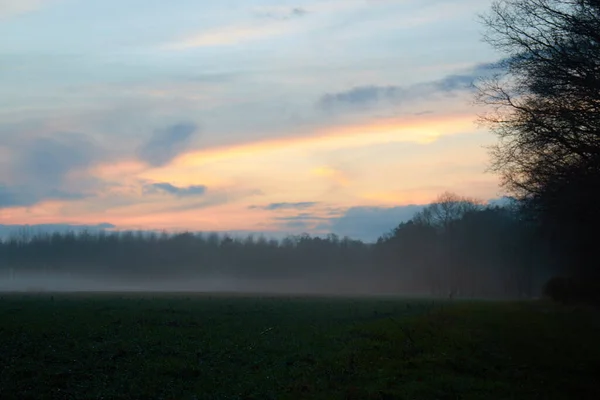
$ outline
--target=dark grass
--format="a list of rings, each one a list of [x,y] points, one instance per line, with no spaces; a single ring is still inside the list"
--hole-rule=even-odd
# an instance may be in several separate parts
[[[596,311],[562,307],[539,302],[524,303],[494,302],[439,302],[390,298],[324,298],[269,296],[219,296],[119,294],[19,295],[3,295],[0,301],[0,399],[441,399],[600,399],[600,386],[596,381],[600,365],[600,321]]]

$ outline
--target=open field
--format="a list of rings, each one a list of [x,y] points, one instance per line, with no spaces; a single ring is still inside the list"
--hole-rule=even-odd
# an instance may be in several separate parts
[[[386,297],[374,298],[255,296],[250,295],[136,294],[3,294],[0,303],[0,399],[398,399],[600,399],[600,389],[593,370],[600,371],[600,317],[596,311],[561,307],[539,302],[520,303],[500,302],[447,302]]]

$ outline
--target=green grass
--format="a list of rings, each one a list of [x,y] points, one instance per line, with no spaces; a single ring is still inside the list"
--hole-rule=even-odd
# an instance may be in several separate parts
[[[595,370],[600,372],[600,317],[595,311],[560,307],[543,303],[473,302],[438,303],[397,299],[290,298],[280,297],[164,295],[4,295],[0,301],[0,399],[389,399],[600,399]]]

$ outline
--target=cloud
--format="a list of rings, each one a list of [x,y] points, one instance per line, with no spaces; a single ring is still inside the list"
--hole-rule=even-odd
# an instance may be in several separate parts
[[[307,230],[312,226],[309,222],[302,220],[290,220],[292,221],[288,221],[284,224],[284,228],[295,230]]]
[[[323,166],[321,167],[312,168],[311,173],[317,176],[329,179],[339,185],[345,186],[351,181],[345,172],[335,168],[328,166]]]
[[[63,200],[68,201],[85,199],[91,196],[91,193],[72,191],[71,192],[58,189],[48,189],[44,190],[36,187],[25,187],[21,186],[15,187],[8,186],[0,183],[0,209],[4,208],[19,207],[28,207],[33,206],[45,200]]]
[[[426,206],[421,205],[408,205],[388,208],[382,207],[354,207],[347,209],[343,215],[331,219],[326,223],[319,225],[316,229],[332,232],[342,236],[348,236],[352,238],[372,242],[376,241],[378,237],[393,229],[401,223],[410,220],[414,215]]]
[[[206,194],[201,201],[169,207],[164,209],[165,212],[178,212],[203,209],[216,206],[220,206],[251,197],[265,195],[261,190],[253,189],[246,189],[242,190],[236,189],[238,190],[216,190]]]
[[[318,107],[330,110],[337,106],[366,107],[384,101],[395,103],[400,103],[404,101],[411,101],[433,97],[437,95],[450,95],[459,92],[468,92],[475,88],[474,83],[478,78],[492,74],[502,68],[502,62],[477,64],[464,73],[448,75],[438,80],[420,83],[408,86],[399,86],[389,85],[385,86],[373,85],[357,86],[345,91],[324,94],[318,101]]]
[[[38,201],[37,197],[32,195],[28,193],[24,193],[9,187],[3,184],[0,184],[0,209],[3,208],[19,206],[29,206],[34,204]]]
[[[279,226],[285,230],[310,230],[314,229],[316,225],[324,221],[328,220],[328,218],[309,213],[301,213],[296,215],[290,216],[282,216],[274,218],[275,220],[280,222]]]
[[[52,2],[58,0],[0,0],[0,19],[13,16],[27,13],[35,11],[43,7]]]
[[[414,116],[420,116],[433,114],[435,112],[432,110],[423,110],[425,111],[421,111],[413,113]]]
[[[328,218],[321,217],[310,213],[302,213],[297,215],[289,216],[282,216],[274,218],[277,220],[284,221],[310,221],[323,220]]]
[[[203,47],[212,47],[238,44],[250,41],[257,40],[277,35],[286,31],[284,26],[277,24],[241,26],[233,26],[220,28],[211,30],[187,37],[175,42],[167,44],[164,48],[167,50],[184,50]]]
[[[310,13],[305,8],[299,7],[259,7],[255,9],[254,14],[259,20],[252,23],[233,24],[226,26],[219,26],[186,36],[163,45],[163,49],[179,51],[197,48],[227,46],[245,43],[297,32],[302,29],[302,23],[297,23],[293,20],[298,20]]]
[[[352,88],[346,91],[334,93],[328,93],[323,96],[320,101],[322,105],[327,106],[337,103],[354,104],[362,104],[376,102],[385,99],[393,99],[399,96],[400,92],[404,90],[400,87],[394,86],[377,86],[372,85],[368,86],[361,86]]]
[[[309,134],[299,135],[289,135],[279,138],[268,138],[217,147],[207,147],[197,151],[192,151],[178,158],[172,167],[189,169],[220,165],[228,171],[239,168],[247,171],[249,165],[254,169],[262,169],[267,176],[273,176],[275,169],[290,161],[290,157],[303,157],[310,152],[337,152],[384,144],[399,143],[430,143],[442,137],[472,131],[474,115],[465,113],[458,114],[451,115],[394,117],[359,123],[339,125],[331,128],[315,129]],[[329,178],[341,185],[349,183],[350,176],[347,171],[341,171],[331,166],[330,160],[320,160],[318,164],[308,171],[312,175]],[[272,160],[281,160],[279,164]],[[222,173],[215,170],[216,175]],[[161,178],[154,181],[167,179]]]
[[[261,209],[265,210],[270,211],[297,209],[304,209],[311,208],[319,204],[318,202],[303,202],[289,203],[283,202],[281,203],[272,203],[268,205],[264,206],[253,205],[248,208],[253,209]]]
[[[143,144],[138,150],[138,156],[141,160],[154,167],[164,166],[170,162],[180,154],[184,152],[189,144],[191,138],[198,130],[198,126],[192,123],[180,123],[168,127],[165,129],[156,131],[149,141]]]
[[[144,193],[155,193],[160,192],[169,194],[174,195],[178,197],[186,197],[201,196],[207,193],[207,187],[203,185],[193,185],[185,187],[178,187],[173,185],[169,183],[153,183],[155,184],[144,185]]]
[[[306,15],[308,12],[308,11],[302,8],[296,7],[297,8],[293,8],[291,12],[291,16],[298,17]]]
[[[291,8],[283,8],[273,9],[266,11],[257,12],[256,15],[261,18],[273,19],[278,20],[288,20],[294,18],[299,18],[307,15],[308,11],[304,8],[300,7],[295,7]]]
[[[39,137],[30,139],[16,138],[11,144],[11,152],[15,155],[9,160],[7,168],[10,182],[6,183],[0,183],[0,207],[32,206],[44,200],[73,200],[80,199],[90,196],[94,189],[98,186],[99,182],[87,173],[89,168],[104,157],[105,153],[86,136],[78,133],[56,133],[51,137]]]
[[[44,183],[51,186],[61,186],[70,172],[85,169],[99,159],[100,153],[99,149],[84,135],[76,133],[62,133],[47,137],[38,138],[26,144],[23,152],[18,161],[18,172],[33,178],[40,183]]]

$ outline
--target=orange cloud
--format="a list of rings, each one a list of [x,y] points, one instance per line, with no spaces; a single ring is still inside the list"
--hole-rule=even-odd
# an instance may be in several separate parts
[[[273,139],[224,147],[216,147],[188,153],[181,156],[169,165],[159,168],[149,168],[138,162],[132,161],[98,167],[96,173],[104,179],[140,181],[168,182],[177,186],[185,186],[201,184],[209,187],[209,191],[230,188],[260,189],[266,194],[260,199],[266,202],[295,201],[299,198],[311,200],[325,199],[330,202],[349,205],[366,200],[362,193],[378,192],[376,188],[390,187],[389,176],[399,176],[393,169],[400,161],[388,150],[383,158],[377,156],[379,147],[388,148],[388,144],[405,142],[427,144],[443,136],[472,131],[474,126],[472,115],[450,115],[434,118],[427,116],[415,116],[402,119],[391,119],[372,124],[352,125],[319,130],[310,135]],[[362,160],[351,166],[352,172],[328,165],[329,151],[339,152],[341,148],[352,153],[360,152]],[[381,165],[379,159],[394,161],[394,165]],[[141,209],[132,207],[129,213],[141,213]],[[400,182],[414,180],[395,179],[394,185]],[[371,165],[362,165],[368,158]],[[243,203],[245,199],[239,199],[238,204]],[[429,157],[428,163],[436,162]]]
[[[207,47],[231,45],[249,41],[261,39],[282,34],[290,30],[290,24],[276,23],[272,22],[269,24],[242,26],[231,26],[212,29],[193,35],[186,37],[168,44],[163,48],[167,50],[183,50],[202,47]]]
[[[338,127],[321,130],[309,136],[298,136],[274,139],[258,142],[191,152],[181,156],[173,163],[172,167],[189,166],[197,166],[227,159],[240,159],[250,156],[264,155],[287,150],[297,151],[316,150],[328,150],[344,148],[353,148],[385,143],[403,142],[424,143],[430,143],[444,136],[470,131],[474,129],[473,114],[436,117],[408,117],[402,120],[398,119],[384,120],[377,123]]]
[[[108,180],[116,179],[121,178],[125,175],[131,175],[140,173],[147,168],[141,161],[131,160],[127,160],[119,162],[106,164],[101,164],[96,166],[92,169],[92,173],[96,176],[103,179]]]
[[[442,192],[449,191],[457,194],[479,199],[483,201],[500,196],[499,184],[497,177],[488,177],[488,179],[479,179],[471,177],[471,179],[462,180],[458,179],[453,181],[437,185],[430,185],[418,187],[412,187],[402,190],[376,191],[366,192],[361,195],[363,203],[371,204],[385,207],[392,206],[415,204],[427,204],[433,202]]]
[[[168,211],[168,204],[160,203],[140,203],[112,208],[100,213],[90,213],[85,202],[48,201],[29,207],[18,207],[2,209],[0,213],[4,224],[51,224],[55,223],[74,224],[96,224],[108,222],[115,224],[121,230],[153,229],[178,230],[199,230],[203,231],[220,230],[247,230],[254,229],[268,221],[270,215],[267,211],[259,210],[249,210],[245,207],[233,204],[218,205],[205,209],[193,209],[177,211]]]
[[[45,201],[29,207],[15,207],[0,209],[0,213],[3,223],[8,225],[15,224],[21,224],[25,223],[30,224],[70,223],[88,223],[84,220],[78,219],[76,221],[64,215],[63,210],[68,204],[66,201]]]
[[[239,25],[234,25],[217,27],[185,37],[167,44],[163,48],[167,50],[185,50],[193,48],[218,46],[229,45],[252,41],[285,34],[301,32],[316,26],[322,26],[324,20],[311,21],[309,27],[302,18],[291,20],[266,20],[259,24]],[[321,14],[335,15],[341,11],[365,6],[364,1],[358,0],[342,0],[338,1],[329,1],[312,5],[309,11]],[[252,7],[256,13],[275,15],[282,12],[289,13],[289,7],[281,6],[271,6],[263,7]]]
[[[344,186],[348,185],[349,181],[348,177],[341,171],[331,167],[327,166],[320,167],[314,168],[310,171],[316,176],[328,178],[332,180],[340,185]]]
[[[106,213],[110,220],[122,229],[145,229],[188,230],[216,231],[221,230],[249,230],[254,229],[268,220],[268,212],[259,210],[249,210],[238,205],[226,204],[228,205],[214,206],[209,209],[173,211],[151,212],[142,212],[134,207],[126,208]]]
[[[362,194],[363,201],[368,204],[371,204],[379,206],[394,206],[414,204],[427,204],[433,200],[442,192],[447,189],[443,186],[429,186],[431,187],[415,188],[405,190],[385,191],[369,192]]]
[[[413,203],[422,204],[429,202],[445,190],[453,190],[460,194],[488,198],[498,192],[495,176],[486,177],[476,169],[485,159],[485,152],[480,146],[485,137],[475,129],[472,115],[453,114],[439,117],[423,116],[389,119],[370,124],[350,125],[318,130],[309,135],[265,140],[258,142],[204,149],[182,155],[169,165],[159,168],[152,168],[136,160],[96,166],[92,172],[97,178],[116,184],[94,198],[69,202],[45,202],[29,208],[4,209],[1,216],[6,223],[93,223],[110,222],[124,229],[189,229],[193,230],[274,229],[280,222],[276,221],[273,214],[263,210],[249,210],[248,205],[280,202],[317,201],[332,207],[350,207],[359,205],[394,206]],[[202,184],[209,188],[207,195],[191,199],[182,199],[167,195],[143,196],[141,186],[145,182],[167,182],[180,187]],[[431,144],[438,138],[462,134],[447,141]],[[252,193],[259,188],[262,194],[247,196],[243,193]],[[221,195],[225,197],[226,205],[219,201]],[[213,199],[213,205],[201,203]]]

